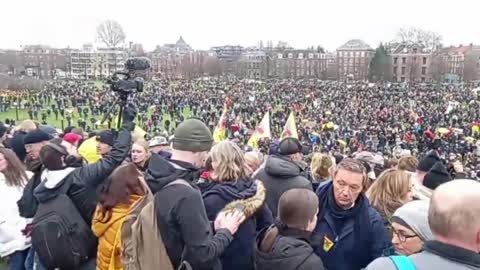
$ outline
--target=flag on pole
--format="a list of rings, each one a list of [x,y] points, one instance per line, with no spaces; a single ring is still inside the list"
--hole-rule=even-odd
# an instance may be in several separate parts
[[[220,142],[226,139],[227,137],[227,117],[228,113],[227,106],[224,106],[224,108],[221,116],[218,123],[214,130],[213,137],[215,142]]]
[[[249,140],[247,144],[253,148],[258,150],[258,143],[260,138],[271,138],[270,123],[270,118],[268,110],[267,112],[264,116],[261,121],[257,126],[254,132]]]
[[[298,134],[295,122],[294,112],[291,112],[288,118],[283,131],[281,135],[281,140],[288,137],[298,138]]]

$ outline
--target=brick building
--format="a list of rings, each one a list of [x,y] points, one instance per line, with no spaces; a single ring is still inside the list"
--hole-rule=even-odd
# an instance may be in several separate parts
[[[189,73],[194,62],[200,61],[190,45],[189,45],[184,41],[183,37],[180,36],[176,43],[169,44],[165,44],[162,46],[157,46],[155,50],[147,55],[151,60],[152,70],[155,77],[170,78],[175,78],[182,77],[182,70],[188,69]],[[203,53],[199,53],[199,55],[203,55]]]
[[[337,49],[336,54],[337,52],[336,58],[338,69],[338,79],[343,80],[351,79],[356,80],[366,80],[368,77],[370,62],[374,55],[374,50],[367,44],[363,41],[359,39],[352,39]]]
[[[242,76],[244,68],[244,66],[241,62],[242,57],[246,50],[241,46],[237,46],[228,45],[224,46],[211,47],[211,50],[220,62],[222,66],[223,72],[239,76]]]
[[[431,80],[432,76],[431,68],[432,62],[432,54],[431,50],[417,44],[408,44],[403,43],[394,45],[390,54],[392,66],[392,78],[393,82],[426,82]]]
[[[463,81],[480,81],[480,46],[471,45],[465,46],[461,45],[457,47],[452,47],[442,48],[435,52],[433,59],[435,65],[434,72],[435,79],[441,81],[453,83]]]
[[[24,75],[33,77],[44,78],[46,79],[55,77],[56,74],[61,71],[65,71],[67,67],[67,56],[66,50],[60,49],[56,49],[41,45],[29,45],[24,47],[20,50],[6,50],[0,52],[0,72],[7,73],[11,75]]]
[[[242,77],[250,79],[263,79],[268,76],[269,66],[269,56],[266,50],[258,48],[248,48],[242,56],[241,60],[243,65],[243,72]]]
[[[328,79],[328,68],[334,63],[335,59],[334,54],[320,52],[314,49],[306,50],[284,49],[286,50],[277,50],[272,52],[272,54],[269,71],[269,76],[273,77],[298,79],[303,78],[311,78]]]

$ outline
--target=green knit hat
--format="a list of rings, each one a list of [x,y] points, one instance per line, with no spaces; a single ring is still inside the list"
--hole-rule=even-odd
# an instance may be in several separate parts
[[[211,132],[208,128],[202,121],[195,119],[189,119],[184,121],[175,129],[174,136],[173,145],[173,149],[184,151],[195,152],[200,152],[209,151],[213,144],[213,137]]]

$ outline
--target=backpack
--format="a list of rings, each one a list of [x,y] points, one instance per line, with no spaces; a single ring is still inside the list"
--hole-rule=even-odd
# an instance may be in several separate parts
[[[390,256],[389,258],[393,261],[397,269],[398,270],[416,270],[416,267],[412,260],[407,256]]]
[[[68,197],[67,193],[73,181],[72,177],[67,176],[61,185],[51,192],[56,192],[55,196],[45,201],[39,202],[38,208],[33,219],[32,243],[39,258],[41,263],[48,269],[77,269],[89,260],[93,251],[95,251],[97,246],[97,240],[90,227],[82,217],[72,200]]]
[[[122,257],[124,266],[124,270],[155,270],[159,269],[166,270],[175,270],[169,257],[161,236],[157,222],[157,217],[154,200],[149,188],[145,185],[149,193],[142,202],[139,203],[135,210],[130,213],[126,220],[122,229],[122,238],[127,238],[123,240],[123,252]],[[177,270],[192,270],[189,262],[183,261]],[[184,179],[178,179],[165,186],[166,187],[177,184],[187,185],[191,187]]]

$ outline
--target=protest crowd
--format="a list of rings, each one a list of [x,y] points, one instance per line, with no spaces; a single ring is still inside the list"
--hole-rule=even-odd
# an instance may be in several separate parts
[[[94,269],[109,270],[191,269],[196,270],[250,270],[277,269],[288,270],[473,269],[480,269],[480,100],[477,89],[466,85],[428,84],[403,84],[301,80],[242,81],[231,76],[190,80],[149,81],[142,92],[131,94],[122,110],[117,106],[108,114],[119,95],[108,88],[77,81],[51,81],[41,92],[0,93],[0,111],[10,111],[15,104],[28,111],[29,120],[4,119],[0,125],[0,194],[3,203],[0,212],[0,255],[12,270]],[[63,126],[53,126],[49,119],[61,120]]]

